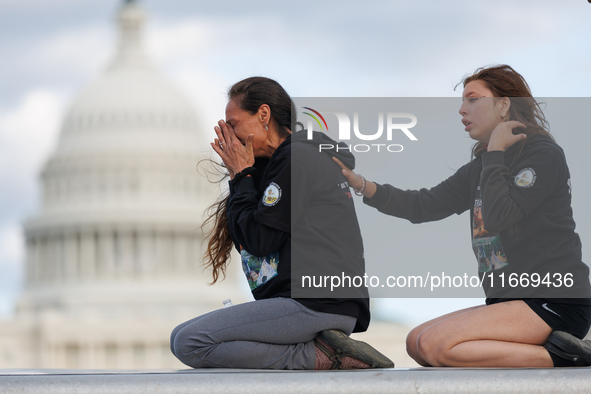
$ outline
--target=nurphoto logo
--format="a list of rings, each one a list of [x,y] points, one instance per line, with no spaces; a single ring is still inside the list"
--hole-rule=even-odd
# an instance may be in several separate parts
[[[345,112],[333,110],[323,110],[324,115],[334,115],[338,123],[338,135],[331,133],[330,137],[338,141],[350,141],[352,137],[351,129],[355,138],[359,140],[377,142],[384,141],[389,143],[356,144],[348,145],[346,147],[336,146],[336,150],[348,150],[361,153],[372,151],[403,152],[403,146],[399,144],[391,144],[395,132],[402,132],[409,140],[414,141],[418,140],[414,134],[409,130],[417,125],[417,117],[411,113],[389,112],[384,117],[384,112],[377,113],[378,123],[378,127],[377,131],[369,133],[361,131],[359,125],[359,112],[353,112],[353,127],[351,128],[351,121],[349,115]],[[307,139],[312,141],[313,137],[314,122],[319,126],[321,131],[328,133],[328,124],[321,112],[309,107],[302,107],[311,112],[302,112],[310,117],[307,120]],[[319,151],[335,148],[334,144],[319,144]]]

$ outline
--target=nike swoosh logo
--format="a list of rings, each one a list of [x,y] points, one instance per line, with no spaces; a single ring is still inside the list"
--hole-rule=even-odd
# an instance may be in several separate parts
[[[548,311],[560,317],[562,317],[559,314],[552,310],[547,306],[547,303],[543,303],[545,304],[542,304],[542,307]]]

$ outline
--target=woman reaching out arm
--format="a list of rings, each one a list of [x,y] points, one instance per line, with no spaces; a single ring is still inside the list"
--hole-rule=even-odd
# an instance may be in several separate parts
[[[486,305],[460,310],[429,321],[413,329],[407,337],[407,351],[411,357],[423,366],[483,367],[539,367],[591,365],[591,343],[581,340],[588,332],[591,320],[591,288],[589,284],[589,268],[581,261],[581,245],[572,216],[569,173],[564,154],[547,131],[544,116],[522,76],[509,66],[503,65],[479,69],[463,81],[462,104],[459,111],[465,130],[476,143],[473,149],[474,159],[462,167],[451,177],[430,190],[410,191],[368,181],[339,163],[351,186],[363,192],[365,203],[387,214],[407,219],[414,223],[438,220],[470,209],[473,248],[478,262],[481,279],[494,275],[515,273],[572,275],[575,285],[571,288],[534,288],[518,290],[512,293],[501,292],[485,280]]]

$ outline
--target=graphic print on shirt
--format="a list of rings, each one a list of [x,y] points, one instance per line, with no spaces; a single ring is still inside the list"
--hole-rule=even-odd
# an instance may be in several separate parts
[[[251,254],[243,249],[240,254],[241,254],[242,267],[248,282],[251,290],[252,290],[264,284],[277,275],[277,271],[279,260],[279,253],[277,252],[271,254],[265,257],[258,257]]]
[[[482,200],[480,186],[478,186],[474,203],[472,243],[474,252],[478,263],[479,272],[489,272],[504,267],[508,264],[499,234],[494,234],[490,233],[485,229],[482,216]]]
[[[336,184],[340,189],[344,191],[345,195],[350,199],[352,198],[352,193],[351,195],[350,187],[347,181],[344,182]]]

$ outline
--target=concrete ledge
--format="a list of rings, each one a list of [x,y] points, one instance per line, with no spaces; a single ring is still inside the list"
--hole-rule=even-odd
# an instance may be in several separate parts
[[[105,394],[110,393],[249,393],[257,394],[268,393],[463,393],[588,393],[591,389],[591,368],[531,369],[487,369],[421,368],[411,369],[393,368],[395,369],[340,371],[272,371],[250,370],[188,370],[174,371],[170,370],[140,371],[110,370],[0,370],[0,392],[4,394],[47,393]]]

